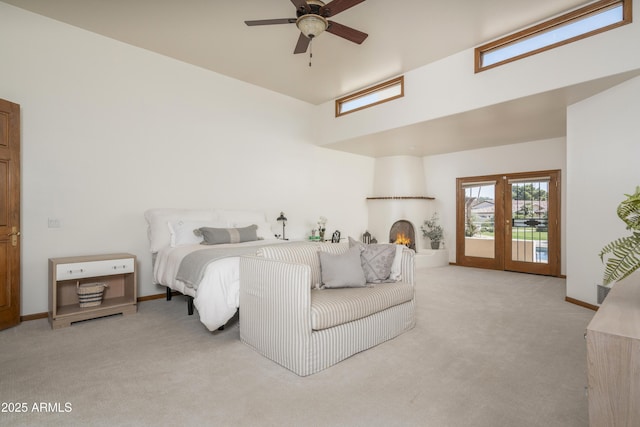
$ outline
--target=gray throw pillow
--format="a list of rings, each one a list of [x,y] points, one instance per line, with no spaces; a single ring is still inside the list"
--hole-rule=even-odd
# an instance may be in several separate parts
[[[361,265],[368,283],[376,283],[395,282],[395,279],[390,279],[391,268],[396,254],[396,244],[364,244],[349,237],[349,246],[352,248],[359,248],[361,251]]]
[[[257,233],[257,225],[250,225],[250,226],[239,228],[218,228],[202,227],[194,230],[194,234],[198,236],[202,235],[203,239],[202,245],[212,245],[228,243],[238,243],[258,240]]]
[[[318,252],[320,260],[322,288],[366,287],[367,283],[361,265],[359,248],[352,248],[343,254],[337,255],[321,251]]]

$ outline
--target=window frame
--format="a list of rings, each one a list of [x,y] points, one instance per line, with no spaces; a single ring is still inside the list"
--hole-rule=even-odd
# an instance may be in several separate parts
[[[335,116],[338,117],[358,111],[396,99],[404,97],[404,75],[400,76],[384,82],[340,98],[335,100]],[[400,94],[383,99],[343,112],[341,110],[342,105],[346,103],[363,97],[397,85],[400,84]]]
[[[474,61],[475,73],[483,71],[555,48],[628,24],[632,22],[632,0],[601,0],[596,2],[527,28],[475,48]],[[509,45],[515,44],[525,39],[587,18],[615,7],[622,5],[622,20],[618,22],[536,49],[512,57],[486,66],[482,66],[483,55],[487,53]]]

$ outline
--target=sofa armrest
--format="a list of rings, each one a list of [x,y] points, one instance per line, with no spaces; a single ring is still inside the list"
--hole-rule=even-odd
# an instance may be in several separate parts
[[[279,363],[286,365],[286,359],[296,358],[302,352],[300,346],[306,346],[311,335],[311,270],[308,265],[253,256],[242,256],[240,260],[240,336],[243,341]]]

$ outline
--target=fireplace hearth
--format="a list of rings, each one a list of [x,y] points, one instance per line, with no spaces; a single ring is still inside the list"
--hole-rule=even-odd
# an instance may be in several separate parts
[[[389,242],[391,243],[402,244],[406,246],[411,249],[416,250],[415,229],[411,222],[404,220],[397,220],[391,227],[389,234]]]

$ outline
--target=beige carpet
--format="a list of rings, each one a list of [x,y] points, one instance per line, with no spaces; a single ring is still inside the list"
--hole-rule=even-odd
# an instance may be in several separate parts
[[[0,333],[0,426],[114,425],[273,426],[415,426],[566,427],[587,425],[585,328],[595,312],[564,302],[565,284],[563,279],[458,267],[417,270],[417,326],[413,330],[310,377],[301,378],[254,352],[240,342],[237,320],[233,320],[223,332],[209,333],[195,316],[189,317],[183,297],[140,303],[137,315],[104,318],[75,324],[70,327],[53,331],[46,320],[30,321]],[[18,403],[26,403],[27,413],[7,413]]]

